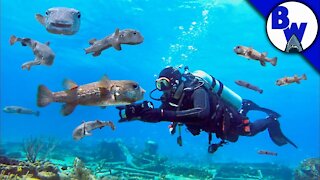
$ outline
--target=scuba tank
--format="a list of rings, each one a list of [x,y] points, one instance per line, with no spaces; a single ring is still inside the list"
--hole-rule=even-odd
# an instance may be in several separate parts
[[[222,98],[222,100],[232,106],[237,110],[240,110],[242,107],[242,98],[237,94],[233,91],[223,84],[221,82],[205,72],[200,70],[196,70],[191,74],[198,78],[199,78],[206,83],[203,84],[208,88],[211,89],[213,93],[217,94],[218,96]]]

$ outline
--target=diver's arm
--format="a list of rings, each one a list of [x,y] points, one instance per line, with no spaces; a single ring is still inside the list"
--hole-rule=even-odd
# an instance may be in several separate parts
[[[193,105],[194,108],[186,110],[176,111],[167,110],[159,108],[155,109],[150,109],[142,113],[139,120],[147,122],[158,122],[162,121],[177,122],[186,123],[191,122],[195,120],[202,119],[204,119],[209,116],[210,112],[210,108],[209,97],[208,93],[202,88],[195,90],[193,94],[192,93]]]

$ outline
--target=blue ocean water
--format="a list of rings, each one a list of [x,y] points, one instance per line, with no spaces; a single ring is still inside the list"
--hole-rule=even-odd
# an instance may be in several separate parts
[[[240,0],[191,0],[187,1],[177,0],[173,1],[149,0],[88,1],[84,0],[51,0],[35,1],[12,0],[1,2],[1,106],[18,105],[41,111],[40,117],[1,113],[0,137],[2,142],[20,141],[31,136],[51,136],[64,140],[72,140],[72,130],[84,120],[110,120],[116,123],[116,132],[107,128],[93,132],[93,136],[86,138],[77,143],[88,143],[106,139],[119,138],[130,144],[142,147],[145,141],[153,140],[159,143],[160,152],[174,160],[185,156],[196,163],[219,162],[273,162],[296,167],[301,160],[311,157],[318,157],[320,152],[319,115],[319,75],[305,60],[302,56],[285,54],[280,52],[270,44],[265,32],[265,20],[246,1]],[[253,137],[242,137],[236,142],[223,147],[213,155],[207,153],[208,136],[205,132],[198,136],[192,136],[189,132],[182,130],[184,146],[180,147],[176,144],[176,136],[169,135],[167,122],[153,124],[141,122],[117,123],[118,113],[114,106],[103,110],[98,107],[78,106],[72,114],[66,117],[60,115],[61,104],[53,103],[43,109],[36,106],[36,93],[39,84],[44,84],[53,91],[62,91],[62,80],[68,77],[80,85],[99,80],[106,73],[110,79],[118,80],[127,79],[137,81],[147,92],[144,99],[149,100],[148,93],[155,88],[154,83],[157,74],[168,65],[176,66],[181,64],[188,65],[191,71],[201,69],[213,75],[244,98],[252,100],[262,106],[270,108],[280,113],[281,128],[287,136],[299,146],[298,150],[289,145],[278,147],[270,139],[266,131]],[[47,9],[52,7],[71,7],[80,10],[82,15],[80,31],[76,35],[68,36],[50,34],[35,19],[35,13],[44,14]],[[88,47],[88,40],[95,38],[100,39],[113,32],[117,28],[123,29],[128,28],[139,30],[145,38],[141,45],[131,46],[122,45],[123,51],[117,51],[111,48],[104,51],[98,58],[84,53],[83,49]],[[50,46],[56,54],[55,62],[51,67],[39,66],[33,67],[29,72],[21,69],[21,64],[34,58],[31,50],[18,44],[9,46],[9,37],[14,34],[19,37],[28,37],[43,42],[50,41]],[[267,51],[270,57],[278,56],[278,65],[274,67],[269,64],[264,68],[256,61],[249,61],[234,54],[233,49],[237,44],[252,47],[261,52]],[[302,75],[304,72],[309,79],[298,84],[280,87],[275,85],[276,80],[285,76]],[[238,86],[233,82],[239,79],[248,81],[264,89],[264,93],[260,94]],[[263,149],[278,152],[276,157],[258,155],[257,151]],[[251,120],[263,117],[263,114],[253,113],[249,115]]]

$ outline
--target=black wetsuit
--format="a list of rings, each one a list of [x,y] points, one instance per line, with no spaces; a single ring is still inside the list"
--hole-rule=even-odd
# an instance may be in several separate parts
[[[273,111],[258,106],[251,101],[244,101],[247,102],[251,102],[246,104],[246,108],[242,114],[222,101],[219,97],[208,90],[203,86],[201,86],[196,89],[191,91],[184,91],[185,94],[179,99],[174,99],[169,95],[164,95],[165,97],[160,108],[151,109],[146,111],[141,114],[141,121],[150,122],[154,123],[164,121],[184,123],[190,132],[194,135],[200,134],[201,130],[211,133],[215,133],[217,137],[226,140],[233,142],[237,141],[239,135],[248,136],[252,136],[268,128],[271,139],[279,146],[289,143],[296,147],[293,143],[282,134],[279,123],[276,119],[277,117],[270,116]],[[268,113],[269,117],[265,119],[257,120],[252,123],[246,124],[250,126],[250,132],[245,132],[244,127],[243,120],[247,119],[246,113],[251,110],[258,110]],[[178,102],[182,98],[181,103]],[[181,104],[177,108],[177,104]],[[277,113],[272,113],[277,115]]]
[[[201,130],[212,133],[216,133],[217,137],[228,140],[232,141],[236,141],[237,137],[241,134],[240,130],[238,133],[237,127],[242,123],[242,120],[246,118],[236,111],[227,106],[215,95],[202,86],[190,92],[185,92],[183,99],[180,104],[179,109],[176,107],[171,105],[173,100],[173,104],[179,104],[177,100],[171,99],[167,97],[165,101],[162,101],[162,104],[160,108],[152,109],[145,112],[141,115],[141,120],[147,122],[158,122],[162,121],[177,122],[184,123],[187,127],[190,132],[194,135],[199,135]],[[223,120],[227,119],[225,112],[228,111],[232,113],[232,121],[226,129],[233,130],[232,136],[236,136],[230,139],[228,138],[229,134],[225,132],[222,132],[221,125]],[[219,108],[216,107],[219,103]],[[231,120],[229,117],[228,120]]]

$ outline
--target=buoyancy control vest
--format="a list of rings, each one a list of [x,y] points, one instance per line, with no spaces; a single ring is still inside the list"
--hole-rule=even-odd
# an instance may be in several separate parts
[[[238,138],[238,134],[230,134],[231,130],[231,124],[237,126],[242,124],[242,119],[240,113],[239,115],[239,111],[242,107],[242,98],[237,94],[212,76],[203,71],[198,70],[191,73],[185,73],[184,76],[187,79],[196,79],[199,83],[196,84],[202,84],[208,90],[212,92],[212,97],[209,99],[212,99],[213,107],[215,107],[214,113],[211,119],[214,120],[207,124],[208,127],[203,129],[208,132],[215,131],[217,137],[222,139],[226,139],[232,142],[236,141]]]
[[[192,73],[191,74],[197,78],[201,79],[200,80],[200,81],[204,81],[204,85],[214,93],[218,95],[222,100],[233,107],[237,110],[240,110],[242,106],[242,98],[236,93],[226,86],[220,81],[216,79],[212,76],[201,70],[197,70]]]

